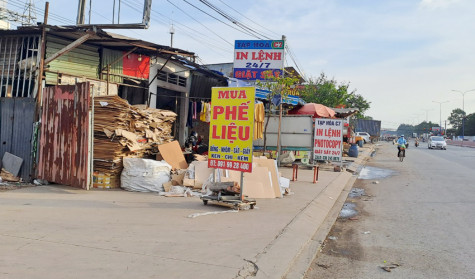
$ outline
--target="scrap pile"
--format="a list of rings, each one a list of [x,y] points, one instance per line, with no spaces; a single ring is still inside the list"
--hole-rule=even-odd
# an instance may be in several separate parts
[[[141,158],[149,156],[157,152],[157,145],[172,141],[173,137],[171,135],[172,127],[177,115],[173,112],[164,110],[129,105],[127,101],[117,96],[102,96],[94,98],[94,169],[95,181],[94,186],[110,188],[119,187],[118,181],[123,167],[122,159],[125,157],[136,157]],[[101,179],[108,178],[109,186]]]

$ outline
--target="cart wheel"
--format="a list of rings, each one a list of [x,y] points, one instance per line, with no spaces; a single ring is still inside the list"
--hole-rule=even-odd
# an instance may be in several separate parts
[[[206,205],[208,204],[208,201],[207,200],[203,200],[203,204]]]
[[[254,204],[250,204],[250,209],[254,209]]]

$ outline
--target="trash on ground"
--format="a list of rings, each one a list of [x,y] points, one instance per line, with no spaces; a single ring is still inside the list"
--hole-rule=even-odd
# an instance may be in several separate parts
[[[388,272],[389,272],[393,271],[391,270],[394,269],[401,266],[401,265],[396,263],[392,263],[392,264],[384,266],[380,266],[380,268]]]
[[[328,239],[332,240],[336,240],[339,238],[335,236],[329,236]]]
[[[0,176],[2,179],[2,181],[9,182],[20,182],[21,178],[18,177],[14,175],[8,171],[4,168],[2,168],[0,172]]]
[[[370,231],[367,231],[363,232],[363,234],[371,234],[371,232]]]
[[[194,218],[202,216],[211,215],[221,214],[228,213],[236,213],[240,211],[238,210],[228,210],[224,211],[216,211],[200,213],[194,213],[187,216],[189,218]]]

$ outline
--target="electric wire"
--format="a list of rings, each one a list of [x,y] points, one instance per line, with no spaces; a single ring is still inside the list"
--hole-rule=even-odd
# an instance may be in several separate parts
[[[205,0],[200,0],[200,2],[216,12],[225,18],[232,23],[239,27],[246,32],[259,39],[265,38],[270,40],[271,39],[267,36],[243,24],[236,19],[231,16],[217,7]],[[187,2],[186,0],[183,1]]]
[[[222,23],[233,29],[250,36],[251,36],[258,38],[256,36],[249,32],[244,30],[241,30],[219,19],[210,14],[194,5],[187,1],[188,0],[182,0],[191,6],[205,14],[221,23]],[[169,0],[166,1],[170,2]]]
[[[189,17],[195,21],[199,24],[201,25],[214,34],[218,37],[222,39],[223,41],[232,46],[234,45],[228,41],[224,38],[209,28],[207,27],[203,24],[187,13],[182,9],[176,5],[174,4],[169,0],[166,1],[182,12]]]
[[[221,0],[217,0],[235,12],[251,22],[267,31],[274,35],[279,36],[281,36],[280,35],[269,29],[263,26],[258,23],[247,17],[246,16],[230,6],[223,1]]]
[[[49,18],[50,19],[56,21],[60,23],[67,24],[71,23],[71,20],[69,19],[50,12],[48,16]],[[12,0],[8,1],[4,0],[0,0],[0,1],[19,9],[24,9],[25,3],[19,0]],[[33,7],[34,10],[37,14],[44,15],[44,9]]]
[[[229,52],[229,50],[227,49],[222,48],[212,44],[206,41],[204,41],[198,38],[191,33],[185,30],[181,30],[185,33],[192,39],[203,45],[207,45],[211,48],[214,48],[226,53],[227,55]],[[158,23],[163,25],[164,26],[168,26],[168,24],[167,22],[163,20],[159,20],[152,17],[152,19],[151,20]],[[128,1],[126,0],[123,0],[123,3],[127,5],[131,5],[132,4]],[[164,16],[152,9],[152,13],[155,13],[161,16]],[[198,33],[202,33],[193,29],[190,29]],[[181,27],[177,26],[178,29],[180,29],[180,28]]]

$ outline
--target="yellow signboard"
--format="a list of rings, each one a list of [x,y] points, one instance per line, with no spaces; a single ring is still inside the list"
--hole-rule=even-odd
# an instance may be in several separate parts
[[[212,89],[212,101],[211,99],[212,113],[210,123],[208,162],[209,168],[214,168],[227,169],[245,172],[252,172],[253,122],[254,124],[254,111],[255,87],[216,87]]]

